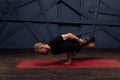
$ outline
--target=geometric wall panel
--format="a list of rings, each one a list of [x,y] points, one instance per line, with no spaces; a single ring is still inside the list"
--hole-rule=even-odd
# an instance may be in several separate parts
[[[96,44],[95,48],[120,48],[120,10],[119,3],[120,5],[120,0],[109,0],[109,3],[108,0],[0,0],[0,49],[7,48],[33,48],[34,43],[39,41],[47,43],[50,39],[57,35],[58,35],[70,32],[75,34],[78,35],[78,34],[85,35],[91,35],[95,36],[96,40]],[[105,45],[100,45],[103,44]]]

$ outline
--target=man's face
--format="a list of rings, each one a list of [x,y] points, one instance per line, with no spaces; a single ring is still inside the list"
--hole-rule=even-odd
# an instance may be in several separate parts
[[[46,53],[47,51],[48,50],[44,47],[42,47],[38,50],[42,53]]]
[[[37,49],[36,47],[35,52],[40,53],[42,55],[46,55],[48,51],[49,50],[45,47],[47,46],[42,45],[44,46],[37,46]]]

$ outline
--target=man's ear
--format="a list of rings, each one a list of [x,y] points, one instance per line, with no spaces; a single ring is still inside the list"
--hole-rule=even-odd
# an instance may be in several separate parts
[[[88,46],[93,47],[95,46],[95,43],[89,43]]]

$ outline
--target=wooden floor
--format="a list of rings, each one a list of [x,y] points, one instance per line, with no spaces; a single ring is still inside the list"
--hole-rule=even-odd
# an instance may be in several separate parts
[[[120,80],[120,68],[116,68],[102,69],[69,69],[18,69],[15,67],[17,63],[21,60],[36,59],[62,59],[60,60],[65,59],[65,55],[64,54],[56,56],[52,55],[51,54],[45,57],[39,55],[34,53],[32,50],[0,50],[0,80]],[[101,49],[96,49],[98,50],[81,50],[81,52],[72,58],[87,59],[120,59],[120,52],[119,50],[109,49],[105,50]]]

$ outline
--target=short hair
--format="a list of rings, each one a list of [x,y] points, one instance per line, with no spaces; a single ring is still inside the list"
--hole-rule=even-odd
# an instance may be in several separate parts
[[[40,50],[43,46],[44,45],[46,44],[39,42],[38,42],[34,44],[34,49],[36,53],[42,53]],[[47,56],[49,51],[48,49],[47,49],[45,53],[46,53]]]
[[[42,46],[44,44],[40,42],[38,42],[34,44],[34,48],[38,48],[38,46]]]

